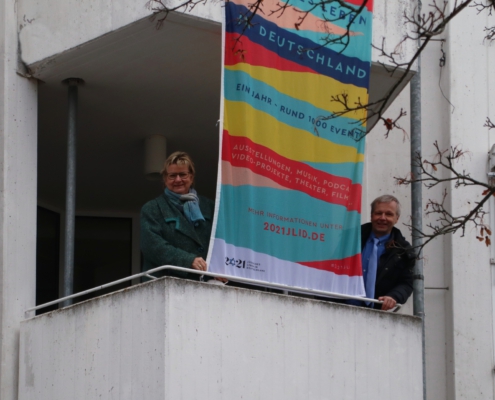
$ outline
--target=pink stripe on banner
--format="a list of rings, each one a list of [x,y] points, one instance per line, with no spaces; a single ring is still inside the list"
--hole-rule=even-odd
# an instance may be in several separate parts
[[[229,162],[223,161],[221,162],[222,172],[222,185],[240,186],[247,185],[255,187],[265,187],[277,189],[282,190],[289,190],[267,178],[256,174],[247,168],[237,167],[232,166]]]
[[[361,184],[352,184],[351,179],[336,176],[314,168],[301,162],[289,159],[264,146],[255,143],[247,137],[230,136],[228,132],[224,130],[222,149],[222,160],[230,162],[234,166],[247,168],[259,175],[269,178],[278,184],[290,189],[297,190],[307,194],[314,198],[334,204],[345,206],[348,211],[361,211]],[[323,182],[318,186],[313,182]],[[279,169],[278,164],[285,167]]]
[[[344,259],[338,260],[311,261],[307,262],[298,262],[299,264],[304,265],[309,267],[332,272],[338,275],[362,276],[361,259],[361,255],[360,253],[353,256]]]

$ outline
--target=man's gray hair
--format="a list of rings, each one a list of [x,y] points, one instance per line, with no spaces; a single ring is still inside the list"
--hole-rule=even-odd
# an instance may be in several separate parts
[[[376,205],[376,204],[383,203],[385,203],[396,202],[397,206],[396,208],[397,216],[400,217],[401,211],[401,205],[399,201],[395,196],[391,195],[384,195],[377,197],[371,204],[371,212],[372,214],[374,209]]]

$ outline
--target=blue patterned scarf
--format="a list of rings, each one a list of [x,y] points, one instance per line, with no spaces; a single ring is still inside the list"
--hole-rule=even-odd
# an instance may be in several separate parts
[[[165,190],[165,194],[174,205],[183,213],[186,218],[193,226],[197,226],[199,222],[205,220],[201,212],[199,205],[199,198],[195,189],[191,188],[190,189],[188,194],[181,195],[173,192],[166,188]]]

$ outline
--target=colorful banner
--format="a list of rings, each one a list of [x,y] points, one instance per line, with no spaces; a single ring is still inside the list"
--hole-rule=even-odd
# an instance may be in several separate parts
[[[327,3],[324,7],[314,6],[312,0],[292,0],[288,3],[271,0],[233,0],[225,3],[223,91],[223,120],[215,221],[208,259],[209,270],[214,272],[300,287],[361,296],[365,295],[361,269],[360,236],[362,176],[364,155],[364,140],[359,140],[365,127],[358,122],[365,115],[361,112],[327,120],[322,118],[345,109],[342,104],[331,100],[332,96],[345,94],[349,105],[367,102],[370,70],[372,10],[372,0],[359,14],[336,3]],[[358,8],[363,0],[348,0],[350,7]]]

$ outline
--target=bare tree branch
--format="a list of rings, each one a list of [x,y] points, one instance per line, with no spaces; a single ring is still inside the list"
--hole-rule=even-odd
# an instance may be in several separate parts
[[[475,7],[478,12],[478,14],[482,12],[483,11],[487,11],[489,16],[491,16],[495,11],[495,0],[487,0],[483,3],[475,2],[471,7]],[[495,26],[491,26],[493,27],[485,27],[484,30],[486,32],[484,40],[492,41],[495,40]]]
[[[422,38],[422,42],[411,59],[403,62],[397,61],[397,55],[396,51],[388,52],[385,49],[385,39],[383,39],[381,47],[373,46],[382,53],[379,55],[386,58],[389,65],[386,70],[392,75],[400,71],[400,77],[384,97],[374,102],[366,104],[358,104],[350,105],[346,100],[342,98],[343,95],[332,96],[331,100],[339,103],[345,106],[343,110],[330,115],[327,119],[332,119],[365,109],[368,115],[359,121],[362,123],[372,118],[376,118],[382,121],[387,128],[387,136],[390,131],[390,121],[394,121],[393,119],[384,117],[385,110],[389,102],[398,91],[404,82],[419,56],[427,46],[433,37],[442,33],[447,25],[467,7],[470,5],[473,0],[465,0],[456,5],[450,13],[446,13],[448,2],[444,0],[441,5],[437,5],[437,0],[433,0],[432,9],[428,14],[417,14],[415,10],[412,16],[405,15],[404,17],[407,24],[412,26],[411,34],[406,36],[401,43],[410,40],[417,41]],[[402,129],[398,126],[392,124],[392,129],[397,128]],[[399,116],[396,121],[402,116]]]
[[[489,236],[491,232],[489,227],[485,224],[484,219],[487,213],[483,208],[490,198],[495,195],[495,185],[475,179],[466,171],[459,171],[454,164],[470,154],[459,146],[454,146],[442,151],[436,141],[434,145],[436,152],[432,160],[424,159],[419,154],[415,160],[421,171],[421,177],[410,176],[394,178],[399,185],[408,185],[414,182],[422,182],[427,189],[433,188],[443,183],[453,182],[455,188],[470,187],[478,188],[481,196],[481,200],[473,202],[473,206],[464,214],[456,216],[451,213],[446,205],[446,199],[449,193],[444,188],[442,199],[438,201],[429,198],[425,208],[425,215],[435,217],[434,221],[426,225],[430,232],[414,229],[414,233],[424,240],[421,249],[438,236],[459,232],[464,236],[468,225],[473,225],[478,239],[488,245],[492,244]],[[444,172],[448,173],[447,177],[441,177]],[[405,224],[412,229],[411,225]]]
[[[490,129],[495,129],[495,124],[490,120],[491,119],[487,117],[487,119],[485,123],[484,127],[488,127],[490,131]]]
[[[153,12],[153,14],[150,19],[152,22],[156,20],[156,25],[157,29],[160,29],[167,18],[169,13],[177,11],[189,12],[193,10],[197,5],[201,4],[205,5],[209,0],[185,0],[178,5],[170,8],[161,0],[150,0],[146,3],[146,7]]]

